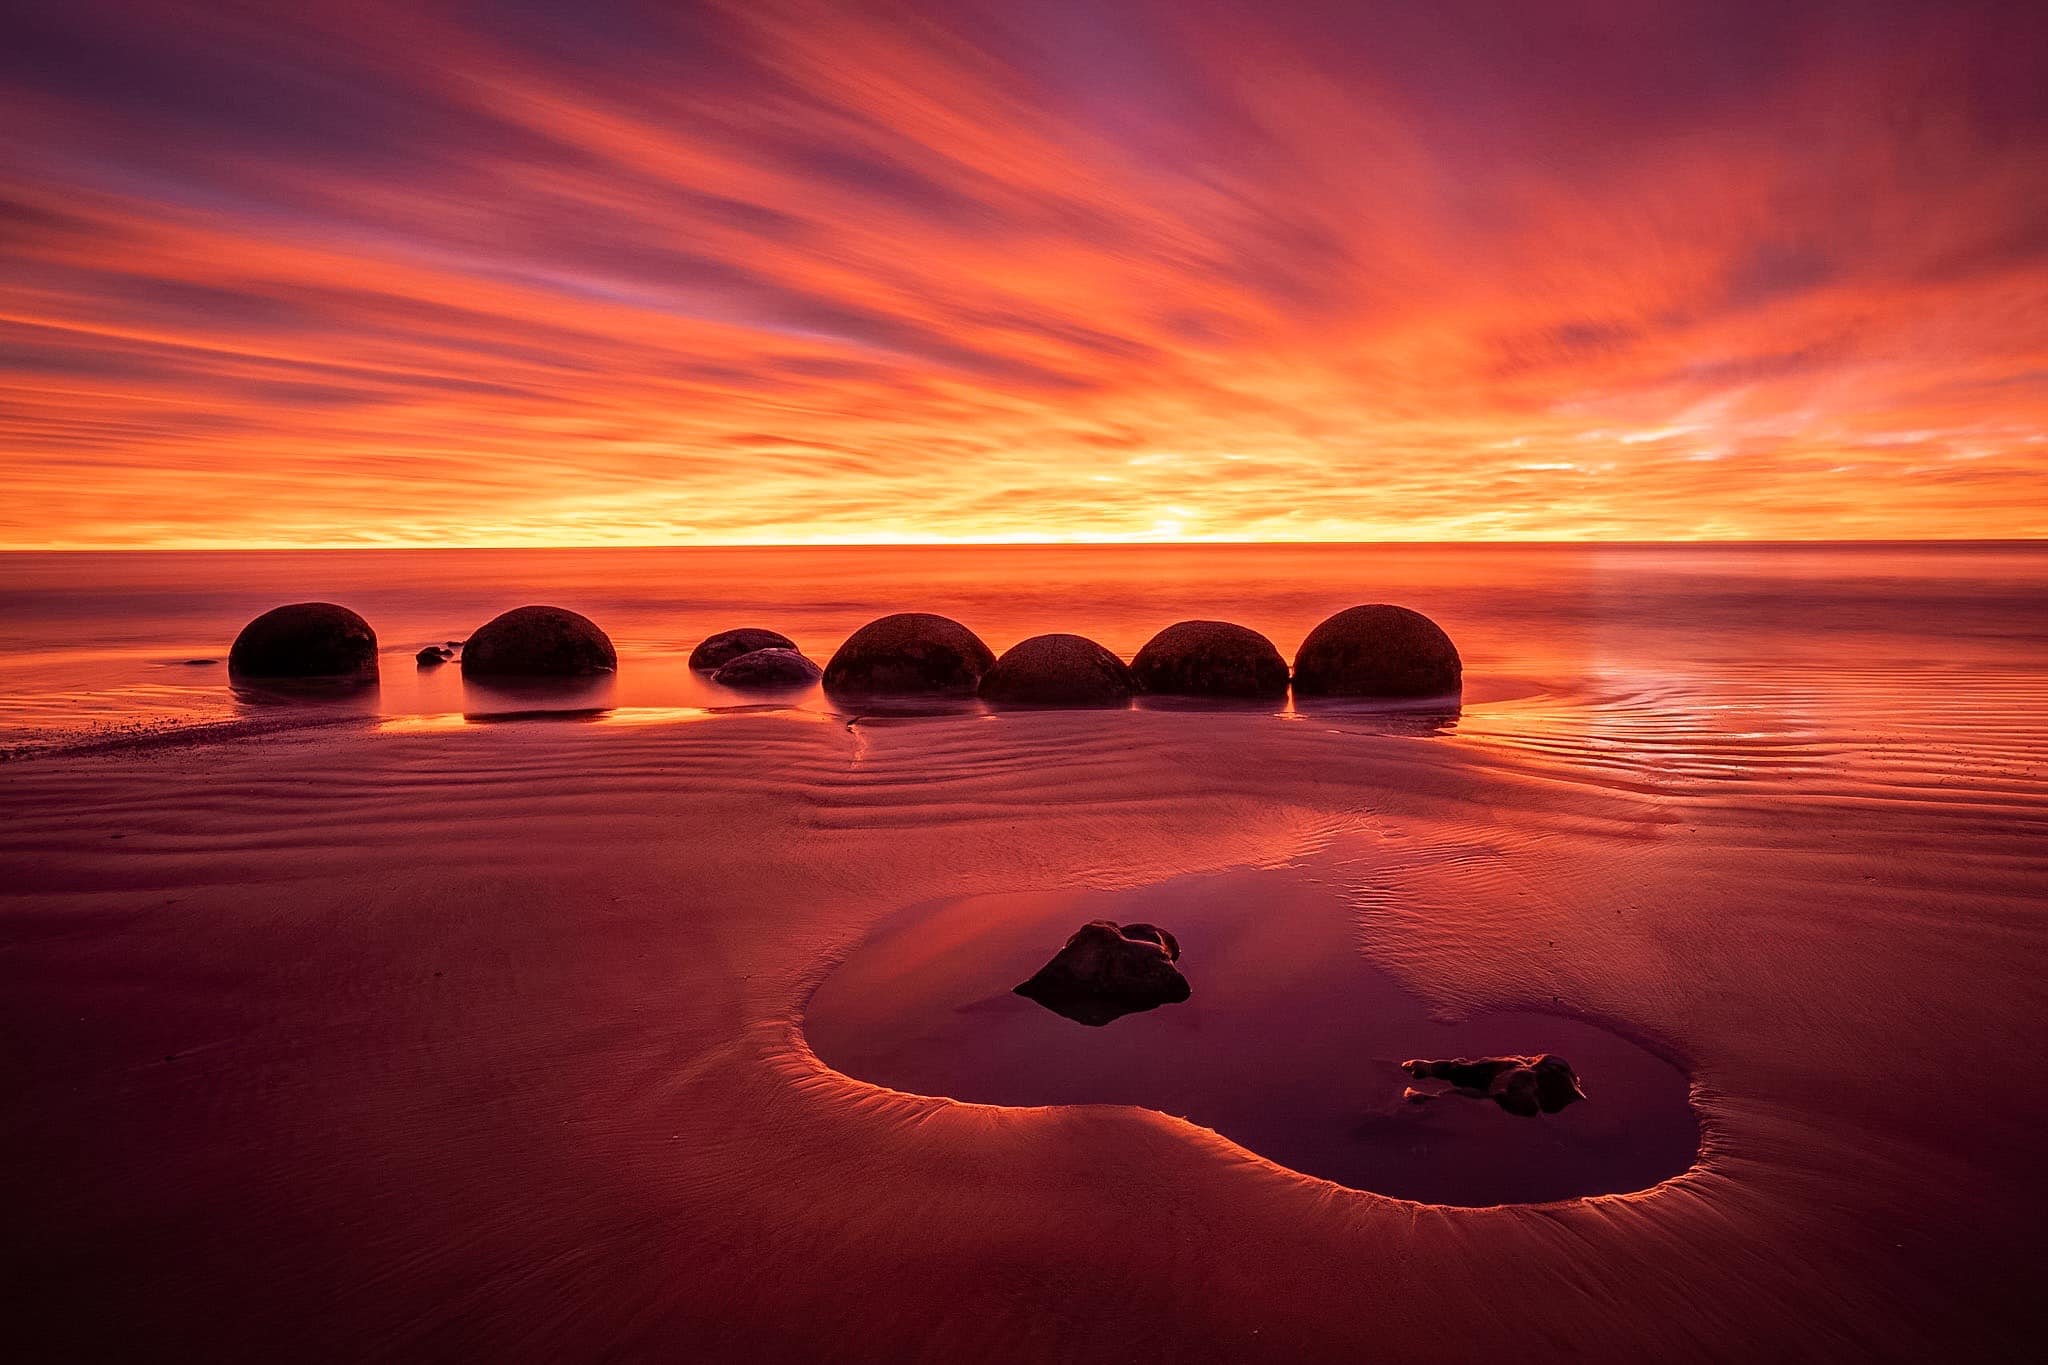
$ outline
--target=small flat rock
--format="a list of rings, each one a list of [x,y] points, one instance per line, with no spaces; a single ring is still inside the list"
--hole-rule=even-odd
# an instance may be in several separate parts
[[[1553,1054],[1439,1060],[1413,1059],[1401,1064],[1414,1079],[1446,1081],[1453,1093],[1470,1098],[1493,1100],[1503,1110],[1521,1116],[1556,1113],[1586,1097],[1571,1063]],[[1406,1095],[1412,1102],[1433,1097],[1430,1093],[1410,1089]]]

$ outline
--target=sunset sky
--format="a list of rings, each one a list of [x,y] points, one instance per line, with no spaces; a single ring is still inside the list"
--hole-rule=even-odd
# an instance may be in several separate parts
[[[2005,537],[2048,535],[2048,11],[2039,4],[1540,3],[1014,0],[948,4],[812,3],[101,3],[9,5],[0,46],[0,547],[873,541]]]

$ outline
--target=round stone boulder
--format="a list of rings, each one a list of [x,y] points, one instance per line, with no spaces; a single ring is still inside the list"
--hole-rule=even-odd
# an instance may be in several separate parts
[[[1243,626],[1219,621],[1194,620],[1177,623],[1159,632],[1139,651],[1131,666],[1138,687],[1147,693],[1260,699],[1283,697],[1288,685],[1288,667],[1274,645],[1264,636]]]
[[[1462,667],[1459,654],[1447,634],[1425,615],[1398,606],[1370,603],[1339,612],[1318,625],[1303,642],[1296,656],[1294,685],[1297,697],[1425,697],[1456,693],[1461,689]]]
[[[901,613],[878,619],[861,628],[837,650],[823,672],[824,686],[829,692],[876,695],[972,696],[995,658],[983,642],[963,625],[943,616],[924,613]]]
[[[815,663],[795,649],[774,647],[755,650],[728,660],[713,674],[712,681],[721,686],[742,690],[773,690],[806,687],[820,678],[822,672]]]
[[[601,629],[581,614],[557,607],[529,605],[500,614],[472,633],[463,649],[460,666],[465,677],[559,677],[586,676],[616,671],[617,659],[613,645]]]
[[[354,611],[332,603],[310,602],[280,606],[260,615],[243,628],[230,649],[229,670],[232,675],[256,679],[374,677],[378,671],[376,635],[366,621]]]
[[[1026,981],[1013,988],[1014,992],[1074,1021],[1092,1027],[1101,1027],[1126,1015],[1189,1000],[1192,988],[1176,965],[1181,952],[1173,934],[1151,924],[1120,925],[1112,920],[1097,920],[1084,925],[1073,934],[1058,953]]]
[[[444,664],[454,657],[454,649],[442,646],[429,645],[422,648],[415,655],[416,664],[423,668],[436,667]]]
[[[768,649],[797,650],[794,641],[779,632],[762,628],[738,628],[713,634],[699,644],[689,657],[689,668],[700,671],[715,672],[727,663],[745,654]]]
[[[1121,659],[1096,642],[1078,635],[1055,633],[1030,637],[1005,652],[982,678],[979,693],[983,700],[1001,704],[1064,707],[1116,707],[1126,705],[1134,689],[1129,668]]]

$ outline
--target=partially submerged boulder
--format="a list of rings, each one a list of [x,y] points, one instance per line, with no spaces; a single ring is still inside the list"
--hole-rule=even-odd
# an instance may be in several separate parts
[[[830,692],[861,695],[971,696],[994,661],[993,653],[973,632],[950,618],[928,613],[900,613],[878,619],[859,629],[837,650],[823,672],[824,687]]]
[[[983,700],[1004,704],[1075,707],[1112,707],[1126,705],[1134,689],[1129,666],[1098,643],[1078,635],[1053,633],[1030,637],[1005,652],[982,678],[979,691]]]
[[[1062,949],[1029,979],[1014,988],[1016,993],[1083,1025],[1099,1027],[1127,1014],[1189,999],[1192,989],[1177,967],[1179,944],[1170,932],[1149,924],[1118,925],[1115,921],[1099,920],[1083,925],[1068,940]]]
[[[1326,619],[1311,632],[1297,652],[1293,677],[1296,697],[1349,696],[1374,697],[1425,697],[1456,693],[1461,689],[1462,667],[1460,656],[1447,634],[1431,618],[1407,608],[1386,604],[1368,604],[1347,609]]]
[[[592,621],[576,612],[552,606],[529,605],[512,610],[492,619],[473,633],[464,648],[461,661],[463,675],[485,677],[570,677],[615,672],[618,658],[610,640]]]
[[[378,674],[376,635],[366,621],[354,611],[330,602],[304,602],[277,607],[258,616],[244,627],[232,645],[228,665],[231,675],[255,679],[328,678],[369,678]]]
[[[1234,623],[1204,620],[1179,621],[1159,632],[1139,651],[1131,666],[1137,685],[1147,693],[1246,698],[1279,698],[1287,692],[1289,668],[1273,644],[1264,635]]]
[[[454,649],[442,646],[430,645],[420,649],[415,656],[417,665],[421,667],[435,667],[446,663],[454,657]]]
[[[693,650],[688,662],[690,668],[698,671],[715,672],[729,662],[751,652],[769,649],[797,650],[795,642],[781,633],[763,628],[737,628],[716,633],[706,638]]]
[[[822,672],[813,661],[794,649],[777,647],[754,650],[729,660],[714,673],[712,681],[718,685],[741,690],[768,690],[806,687],[820,678]]]
[[[1401,1064],[1413,1078],[1449,1082],[1455,1093],[1472,1098],[1492,1099],[1502,1110],[1519,1115],[1553,1114],[1586,1097],[1570,1062],[1552,1053],[1533,1056],[1510,1056],[1493,1058],[1407,1061]],[[1410,1092],[1411,1099],[1430,1098],[1425,1092]]]

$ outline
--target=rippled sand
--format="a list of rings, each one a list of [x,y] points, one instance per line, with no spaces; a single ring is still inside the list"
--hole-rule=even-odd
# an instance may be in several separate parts
[[[2017,671],[1973,674],[1961,709],[1938,671],[1871,682],[1873,706],[1850,721],[1793,682],[1735,676],[1708,695],[1668,678],[1472,705],[1449,733],[1393,734],[1372,718],[1159,712],[939,717],[871,724],[804,712],[370,729],[364,722],[17,760],[0,779],[0,1009],[14,1327],[30,1358],[349,1359],[1393,1359],[2000,1358],[2025,1353],[2039,1268],[2047,825],[2042,684]],[[1463,1209],[1409,1203],[1296,1175],[1192,1124],[1138,1107],[993,1108],[884,1090],[828,1070],[805,1045],[802,1002],[892,912],[940,898],[1141,887],[1190,874],[1315,864],[1355,907],[1356,949],[1442,1018],[1534,1006],[1627,1023],[1687,1070],[1703,1131],[1698,1166],[1645,1192],[1542,1205]]]

